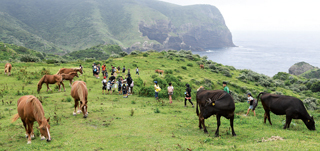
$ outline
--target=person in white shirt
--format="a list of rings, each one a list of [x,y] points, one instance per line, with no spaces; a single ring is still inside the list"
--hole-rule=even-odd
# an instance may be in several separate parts
[[[172,83],[169,83],[169,87],[167,88],[168,90],[169,99],[170,103],[169,101],[170,105],[172,102],[172,94],[173,96],[174,86],[173,88]]]
[[[102,94],[105,95],[106,93],[107,85],[107,81],[105,75],[104,78],[102,81],[103,86],[102,89]]]
[[[254,100],[251,94],[251,93],[246,94],[248,95],[248,99],[247,103],[251,104],[250,105],[245,116],[247,116],[248,115],[250,110],[252,110],[254,112],[254,116],[256,116],[255,110],[253,110],[253,106]]]

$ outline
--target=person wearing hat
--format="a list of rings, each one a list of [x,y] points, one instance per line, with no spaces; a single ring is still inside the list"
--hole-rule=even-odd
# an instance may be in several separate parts
[[[224,91],[226,91],[228,94],[230,92],[228,86],[227,87],[227,82],[224,81],[223,83]]]
[[[189,84],[186,84],[187,89],[186,87],[185,100],[185,107],[188,107],[186,105],[186,101],[189,100],[189,101],[192,105],[193,108],[194,106],[191,100],[191,89]]]
[[[158,101],[158,94],[160,91],[161,90],[159,86],[157,81],[154,81],[155,86],[154,84],[155,93],[155,97]]]
[[[247,103],[251,104],[250,105],[245,116],[247,116],[248,115],[250,110],[252,110],[254,112],[254,116],[256,116],[255,110],[253,110],[253,104],[254,100],[251,94],[251,93],[246,94],[248,95],[248,99]]]

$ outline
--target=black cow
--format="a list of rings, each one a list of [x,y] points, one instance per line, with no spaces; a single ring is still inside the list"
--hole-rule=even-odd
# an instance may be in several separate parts
[[[219,135],[219,127],[221,123],[220,120],[221,116],[223,116],[228,119],[230,119],[230,125],[232,129],[232,136],[236,136],[233,125],[234,117],[235,104],[233,99],[230,94],[226,93],[225,91],[219,90],[206,90],[200,89],[197,93],[196,97],[197,101],[196,112],[199,118],[199,127],[201,130],[203,125],[204,131],[205,133],[209,133],[208,132],[206,128],[204,120],[208,118],[212,115],[216,115],[217,121],[217,129],[214,136],[218,137]],[[199,115],[198,105],[200,108],[200,113]]]
[[[284,127],[283,126],[284,129],[289,128],[292,119],[301,119],[305,124],[309,130],[315,130],[315,123],[313,117],[309,115],[302,101],[297,98],[290,96],[278,95],[261,92],[258,96],[257,101],[259,100],[260,94],[261,96],[261,100],[263,107],[265,111],[264,118],[264,123],[266,123],[266,118],[268,118],[269,123],[272,125],[270,118],[270,111],[277,115],[286,115],[286,123]]]

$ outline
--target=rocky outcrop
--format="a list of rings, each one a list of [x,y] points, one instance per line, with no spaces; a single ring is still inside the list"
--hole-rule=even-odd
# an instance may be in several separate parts
[[[308,63],[304,62],[300,62],[295,64],[289,68],[289,73],[295,75],[300,75],[310,70],[317,69],[319,68],[313,66]]]

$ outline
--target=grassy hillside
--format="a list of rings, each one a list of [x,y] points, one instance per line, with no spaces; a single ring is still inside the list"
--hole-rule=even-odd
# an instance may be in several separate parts
[[[0,41],[0,60],[4,60],[15,59],[20,57],[24,55],[28,55],[35,56],[41,59],[44,59],[46,56],[46,54],[30,49],[26,48],[22,46],[19,46],[11,44],[4,43]]]
[[[153,0],[120,0],[116,1],[112,0],[93,0],[89,1],[83,0],[70,0],[66,1],[62,0],[27,0],[23,1],[13,0],[3,0],[0,6],[0,17],[2,22],[0,24],[0,39],[5,42],[19,45],[43,52],[53,53],[62,55],[68,52],[89,48],[101,44],[117,44],[125,48],[129,48],[132,46],[146,47],[142,44],[148,41],[148,44],[163,44],[155,39],[142,34],[138,27],[142,22],[149,26],[158,24],[156,29],[169,28],[160,32],[168,36],[168,30],[172,30],[170,36],[175,36],[185,34],[194,28],[195,31],[201,28],[201,30],[219,31],[231,35],[224,22],[223,18],[218,9],[213,6],[206,5],[188,6],[179,6],[164,2]],[[224,38],[219,38],[215,41],[224,41]],[[160,21],[167,24],[157,23]]]
[[[317,150],[320,146],[318,142],[320,138],[318,124],[316,124],[317,131],[309,131],[301,120],[293,120],[290,129],[286,130],[282,129],[286,116],[277,116],[271,113],[272,126],[263,123],[263,111],[260,101],[256,111],[258,117],[248,116],[243,116],[248,108],[245,96],[246,92],[252,92],[255,98],[260,91],[280,93],[297,97],[303,100],[308,97],[319,98],[319,92],[304,93],[308,88],[300,92],[292,91],[290,86],[304,80],[284,73],[278,74],[272,78],[261,75],[248,70],[236,70],[232,67],[221,65],[184,51],[178,53],[174,51],[159,53],[150,52],[144,53],[135,52],[122,58],[110,58],[99,63],[107,63],[108,69],[112,65],[121,67],[125,65],[127,69],[131,69],[132,77],[135,82],[134,95],[125,98],[115,93],[108,95],[101,95],[101,79],[97,79],[92,76],[91,62],[80,61],[78,62],[62,63],[58,66],[44,63],[15,63],[12,76],[6,76],[0,71],[1,96],[4,103],[0,103],[0,139],[1,149],[6,150],[129,150],[229,150],[237,149],[242,150]],[[195,112],[195,108],[191,108],[190,103],[186,109],[183,103],[184,84],[190,82],[193,94],[198,86],[203,85],[208,89],[222,89],[222,82],[227,80],[236,100],[235,127],[236,137],[232,137],[228,120],[223,117],[220,129],[220,137],[214,137],[214,132],[216,128],[216,120],[214,116],[206,120],[209,134],[204,134],[202,130],[198,130],[198,119]],[[40,94],[36,94],[36,85],[41,76],[46,72],[53,74],[63,67],[77,67],[79,63],[83,64],[85,73],[75,80],[82,80],[86,82],[89,91],[88,106],[89,115],[87,119],[83,119],[81,115],[73,116],[73,101],[70,95],[70,87],[66,86],[67,92],[58,92],[54,85],[51,85],[53,92],[45,92],[45,85]],[[20,96],[32,94],[42,99],[46,117],[50,117],[51,133],[53,140],[49,143],[39,140],[39,130],[35,130],[36,136],[31,145],[26,145],[27,141],[24,137],[25,132],[20,120],[10,124],[11,118],[16,112],[16,102]],[[153,83],[154,78],[158,80],[163,89],[160,94],[161,100],[157,101],[152,97],[146,97],[149,88]],[[169,105],[164,86],[170,80],[174,81],[175,90],[173,104]],[[320,119],[319,110],[308,110],[310,114],[314,116],[316,121]],[[160,76],[154,72],[155,68],[165,70],[164,76]],[[138,66],[140,70],[140,76],[134,75],[134,69]],[[207,69],[200,70],[198,65],[202,61]],[[279,136],[284,140],[268,139],[273,136]],[[3,71],[4,64],[0,62],[0,70]],[[308,85],[308,79],[300,84],[302,86],[304,82]],[[192,100],[195,104],[195,94]],[[298,80],[291,84],[293,79]],[[39,125],[35,124],[34,129]]]

